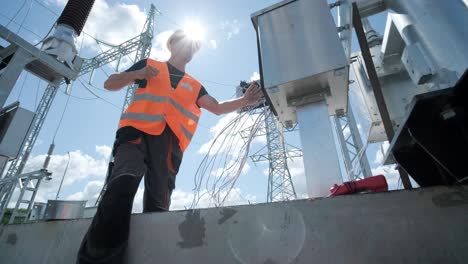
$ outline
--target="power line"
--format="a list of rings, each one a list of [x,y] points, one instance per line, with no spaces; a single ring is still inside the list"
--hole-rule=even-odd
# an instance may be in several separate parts
[[[26,73],[21,86],[20,89],[17,99],[18,102],[20,98],[21,97],[24,86],[27,79],[29,75],[29,72],[26,72]]]
[[[37,104],[38,98],[39,90],[41,82],[41,80],[42,79],[38,78],[38,84],[37,86],[35,100],[34,108],[35,112],[37,108]]]
[[[52,144],[54,144],[56,136],[61,126],[65,113],[67,109],[70,97],[71,91],[70,94],[68,94],[67,100],[64,108],[62,112],[61,117],[58,124],[56,129],[52,140]],[[73,83],[70,85],[73,86]]]
[[[59,15],[58,13],[51,9],[47,6],[45,5],[41,2],[37,0],[34,0],[34,1],[50,12],[58,17]]]
[[[39,35],[35,32],[30,29],[27,29],[29,28],[23,26],[22,28],[26,30],[32,34],[38,37],[38,38],[42,38],[43,37]],[[1,16],[7,19],[11,20],[11,18],[2,13],[0,13],[0,17]],[[10,21],[13,23],[19,26],[20,24],[14,21]]]
[[[97,44],[101,51],[104,52],[104,51],[100,45],[99,46],[100,43],[110,47],[116,47],[119,45],[112,44],[99,39],[84,31],[81,32],[90,37],[97,42]],[[204,79],[198,79],[201,81],[215,84],[228,87],[235,87],[236,85],[229,84],[223,83],[216,81]],[[58,17],[60,15],[39,1],[37,0],[32,0],[37,3],[50,12]],[[159,12],[159,13],[172,23],[180,27],[181,25],[176,22],[168,17],[163,13]],[[53,29],[53,25],[46,35],[42,40],[35,44],[36,45],[43,41],[51,31]],[[105,76],[109,77],[109,74],[102,69],[102,71],[107,75]],[[27,30],[39,37],[41,37],[33,32],[29,30]],[[182,77],[184,76],[174,75],[173,73],[173,76]],[[128,58],[133,62],[133,58],[132,60],[129,56]]]
[[[10,24],[18,15],[24,7],[27,1],[25,0],[23,0],[23,2],[21,6],[16,12],[14,15],[6,25],[7,28]]]
[[[33,4],[33,1],[31,1],[31,2],[25,16],[24,16],[22,21],[16,33],[18,34],[22,27],[25,21],[28,16]]]
[[[82,33],[90,37],[99,42],[109,46],[112,47],[117,47],[118,45],[111,44],[104,41],[100,40],[88,33],[84,31],[82,31]],[[45,5],[41,2],[37,0],[33,0],[47,10],[51,13],[58,17],[61,15],[59,14],[47,6]]]
[[[110,105],[114,106],[116,109],[121,110],[121,107],[117,106],[117,105],[101,97],[95,93],[90,89],[89,88],[81,79],[80,77],[78,80],[81,83],[85,89],[97,98],[109,104]]]

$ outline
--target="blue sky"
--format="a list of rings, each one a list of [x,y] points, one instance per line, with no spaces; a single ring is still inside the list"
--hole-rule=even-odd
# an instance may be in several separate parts
[[[249,80],[258,69],[258,65],[255,33],[249,15],[278,1],[260,1],[241,0],[233,1],[210,0],[194,1],[97,0],[87,24],[84,29],[87,33],[112,44],[118,44],[138,34],[145,19],[145,13],[152,2],[163,14],[155,17],[155,41],[151,57],[165,55],[161,45],[167,32],[178,28],[190,19],[197,19],[207,29],[203,48],[189,65],[187,71],[202,82],[210,94],[220,100],[231,99],[240,80]],[[60,197],[74,199],[92,199],[100,188],[105,174],[108,153],[113,142],[125,91],[113,92],[102,90],[102,85],[107,75],[115,71],[112,67],[108,66],[96,72],[92,82],[92,91],[114,105],[107,103],[91,94],[78,82],[73,85],[72,94],[61,125],[55,140],[56,147],[50,168],[54,174],[54,180],[44,184],[38,200],[50,199],[54,197],[67,160],[67,152],[71,152],[71,164]],[[41,39],[48,31],[63,8],[65,0],[29,0],[13,21],[9,23],[24,1],[1,0],[0,23],[14,31],[27,40],[34,43]],[[202,145],[210,141],[215,135],[217,123],[231,117],[219,117],[204,111],[195,137],[186,153],[178,176],[177,187],[173,199],[173,208],[178,209],[190,204],[193,185],[193,174],[204,155],[199,152]],[[262,202],[266,201],[267,178],[265,174],[266,164],[252,164],[249,160],[247,173],[241,176],[237,185],[237,191],[232,198],[232,203]],[[42,130],[27,169],[37,168],[42,162],[56,130],[68,97],[63,93],[64,87],[61,87]],[[10,96],[8,103],[20,100],[22,107],[33,110],[47,84],[24,71]],[[301,161],[296,161],[291,167],[296,187],[301,197],[305,197],[305,185]],[[378,172],[386,172],[394,176],[393,169],[381,167],[378,153],[380,144],[373,144],[368,147],[369,161]],[[89,58],[100,52],[100,48],[89,36],[78,40],[78,47],[83,40],[82,57]],[[383,33],[387,14],[383,13],[371,18],[371,22],[378,32]],[[287,135],[287,141],[295,145],[300,145],[298,134]],[[136,209],[141,207],[141,191],[136,198]],[[364,128],[368,126],[366,118],[357,118]],[[353,40],[353,51],[357,50],[357,42]],[[31,11],[27,14],[28,7],[32,4]],[[89,76],[84,76],[82,80],[87,81]],[[262,143],[257,142],[257,149]],[[19,29],[21,22],[24,26]],[[128,60],[124,65],[129,66]]]

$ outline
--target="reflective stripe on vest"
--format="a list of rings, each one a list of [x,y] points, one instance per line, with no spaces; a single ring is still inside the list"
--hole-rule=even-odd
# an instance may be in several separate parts
[[[141,121],[152,122],[165,122],[164,116],[159,114],[155,115],[152,115],[144,113],[136,113],[128,112],[130,113],[126,113],[122,114],[121,119],[129,119]]]
[[[193,135],[182,125],[180,125],[180,127],[185,136],[190,140],[192,139]]]
[[[178,103],[171,98],[164,96],[158,96],[150,94],[145,93],[143,94],[135,94],[133,102],[145,100],[158,103],[164,102],[168,102],[172,105],[179,111],[187,117],[194,121],[198,123],[199,119],[197,116],[184,108]]]

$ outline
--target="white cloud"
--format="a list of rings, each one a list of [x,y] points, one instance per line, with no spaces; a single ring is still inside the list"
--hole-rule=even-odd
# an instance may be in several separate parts
[[[99,47],[96,41],[93,37],[112,45],[118,45],[140,34],[146,20],[146,13],[135,4],[115,3],[111,4],[108,0],[96,0],[91,11],[84,27],[82,35],[78,40],[78,45],[80,45],[83,36],[83,48],[89,48],[98,53],[111,48],[103,44]],[[122,58],[121,64],[121,68],[126,68],[131,65],[131,60],[126,56]],[[66,4],[67,0],[50,0],[47,2],[62,7]],[[129,57],[133,60],[136,54],[130,54]],[[116,62],[114,62],[110,65],[115,68],[116,66]],[[92,37],[85,35],[87,34],[91,35]]]
[[[288,167],[291,174],[292,180],[295,188],[296,194],[298,198],[307,198],[308,196],[307,186],[305,173],[304,168],[303,158],[301,157],[296,157],[298,158],[293,158],[288,160]]]
[[[95,147],[98,158],[95,158],[78,150],[70,152],[70,163],[64,180],[59,199],[76,200],[87,200],[87,206],[94,206],[96,200],[102,188],[107,170],[108,158],[111,150],[110,146],[100,145]],[[36,197],[36,202],[45,202],[50,199],[55,199],[59,185],[65,170],[66,165],[68,161],[68,153],[61,155],[52,155],[48,170],[53,173],[51,181],[43,181]],[[191,206],[194,197],[193,193],[177,189],[173,192],[171,210],[183,209]],[[256,196],[249,194],[244,195],[239,188],[233,188],[223,205],[232,205],[253,203],[257,200]],[[30,172],[41,168],[46,155],[37,155],[30,158],[25,168],[24,172]],[[144,189],[141,185],[134,199],[133,212],[142,212],[143,196]],[[87,182],[84,189],[66,196],[66,198],[63,194],[66,188],[83,181]],[[204,208],[215,205],[215,201],[205,194],[196,208]],[[14,193],[8,207],[14,207],[19,195],[18,188]],[[243,169],[242,173],[245,174],[249,171],[250,167],[247,163]],[[219,194],[221,198],[227,195],[227,191],[223,191]]]
[[[224,34],[226,39],[229,40],[234,36],[239,34],[240,32],[241,25],[237,19],[233,19],[235,20],[226,20],[221,22],[220,27]]]
[[[173,31],[165,31],[163,32],[162,32],[157,35],[156,36],[153,41],[153,46],[151,52],[151,57],[160,61],[167,61],[170,57],[171,54],[167,47],[167,41],[169,38],[173,33]]]
[[[90,181],[82,192],[78,192],[68,196],[67,199],[72,200],[88,200],[87,206],[94,206],[96,200],[102,188],[103,181]],[[175,189],[172,194],[170,210],[181,210],[190,208],[192,204],[194,196],[193,192],[189,192],[179,189]],[[247,194],[244,195],[239,188],[233,188],[226,199],[224,206],[247,204],[256,202],[257,198],[255,195]],[[143,210],[143,200],[144,188],[140,186],[135,196],[132,211],[134,213],[141,213]],[[194,208],[207,208],[216,206],[216,202],[212,199],[206,191],[202,191],[202,197],[198,203]],[[220,194],[221,199],[227,194],[227,190]]]
[[[255,119],[256,121],[259,115],[247,115],[241,118],[238,122],[236,127],[231,130],[223,130],[228,124],[240,116],[238,113],[229,113],[218,120],[217,124],[210,128],[210,133],[213,138],[209,141],[203,144],[202,145],[197,153],[203,154],[207,154],[209,151],[211,156],[217,153],[225,153],[228,151],[233,154],[238,154],[246,139],[243,137],[248,136],[249,129],[255,124]],[[257,139],[259,140],[252,141],[252,143],[263,142],[264,139]],[[229,151],[226,147],[226,142],[231,142]],[[217,141],[213,140],[219,135],[219,136]],[[258,122],[264,122],[262,118]],[[243,134],[239,132],[244,131]]]
[[[34,145],[35,147],[36,145],[36,147],[41,145],[45,142],[41,139],[37,139]]]
[[[146,13],[136,5],[129,5],[124,3],[114,4],[110,4],[105,0],[96,0],[84,28],[84,31],[92,36],[111,44],[119,44],[128,40],[140,34],[143,28],[146,18]],[[93,45],[96,43],[91,39],[85,37],[85,44]]]
[[[384,175],[387,181],[388,186],[390,191],[391,190],[395,190],[402,189],[404,188],[402,183],[400,179],[400,175],[398,170],[396,169],[396,165],[388,165],[386,166],[382,165],[372,169],[373,176],[374,175]],[[410,181],[413,188],[418,188],[419,186],[410,176]]]
[[[386,141],[384,142],[383,142],[379,150],[377,151],[376,156],[374,162],[378,164],[382,164],[384,161],[384,157],[389,147],[389,143],[390,142]]]
[[[297,198],[299,199],[308,198],[308,195],[306,179],[304,168],[303,158],[301,157],[296,157],[294,158],[288,159],[287,164],[288,162],[288,166],[291,176],[296,193]],[[269,168],[267,167],[262,170],[262,171],[265,176],[269,176]]]
[[[210,46],[212,49],[217,49],[217,41],[212,39],[213,40],[209,40]]]
[[[254,72],[250,78],[250,81],[255,81],[260,80],[260,74],[258,72]]]
[[[172,195],[172,201],[170,209],[173,210],[178,210],[187,209],[191,207],[193,201],[194,195],[192,192],[186,192],[182,190],[176,189]],[[223,205],[226,206],[239,205],[244,204],[255,203],[257,199],[256,195],[248,194],[244,195],[239,188],[233,188],[230,192]],[[220,206],[215,200],[211,198],[209,193],[205,190],[201,192],[201,198],[195,207],[196,208],[206,208],[211,207]],[[222,198],[227,195],[227,191],[225,191],[220,193],[219,197]]]
[[[235,162],[234,160],[230,160],[226,165],[215,170],[211,172],[211,176],[218,178],[230,177],[231,178],[235,176],[239,169],[240,164]],[[250,165],[246,162],[242,168],[240,176],[241,175],[246,175],[250,170]]]
[[[70,161],[66,176],[63,185],[68,186],[78,181],[90,178],[91,177],[104,177],[107,170],[108,160],[102,157],[98,150],[102,151],[103,147],[100,148],[96,147],[96,150],[100,156],[99,160],[78,150],[70,152]],[[53,180],[50,181],[51,185],[58,179],[62,177],[69,159],[67,153],[62,155],[52,155],[48,168],[49,171],[53,173]],[[24,172],[27,172],[37,170],[41,168],[47,155],[43,154],[41,155],[33,156],[29,159]]]
[[[63,6],[69,1],[67,0],[47,0],[46,3],[49,4],[53,4],[61,6]]]
[[[87,206],[94,206],[95,203],[103,186],[104,182],[105,181],[91,181],[89,182],[88,182],[83,191],[74,193],[74,194],[70,195],[65,199],[69,200],[87,200]]]
[[[113,149],[109,146],[105,145],[99,145],[94,148],[96,148],[96,152],[103,158],[109,158],[111,154],[112,150]]]
[[[64,197],[62,196],[65,190],[74,184],[86,180],[104,180],[107,171],[108,157],[102,156],[106,149],[111,148],[107,146],[96,146],[96,152],[99,158],[95,158],[78,150],[70,152],[70,161],[68,169],[64,179],[59,199]],[[60,183],[64,174],[67,163],[69,159],[67,154],[62,155],[52,155],[50,161],[48,168],[48,171],[52,173],[51,178],[53,179],[44,181],[41,184],[36,199],[37,202],[44,202],[49,199],[55,199]],[[31,156],[28,161],[22,173],[25,173],[37,170],[42,168],[46,155],[42,153],[41,155]],[[18,197],[19,193],[17,188],[14,194],[9,205],[10,206],[14,206]],[[90,188],[93,186],[88,187],[88,192],[91,192]]]
[[[383,166],[383,165],[372,169],[373,176],[374,175],[384,175],[387,181],[388,187],[389,185],[389,190],[393,190],[400,189],[402,188],[401,184],[399,180],[399,174],[397,170],[395,170],[395,166],[393,165]]]

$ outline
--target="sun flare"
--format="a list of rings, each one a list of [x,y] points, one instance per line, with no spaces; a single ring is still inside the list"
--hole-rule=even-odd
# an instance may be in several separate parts
[[[205,33],[205,29],[198,20],[191,20],[185,24],[183,29],[187,36],[193,40],[198,41],[202,41],[204,38]]]

